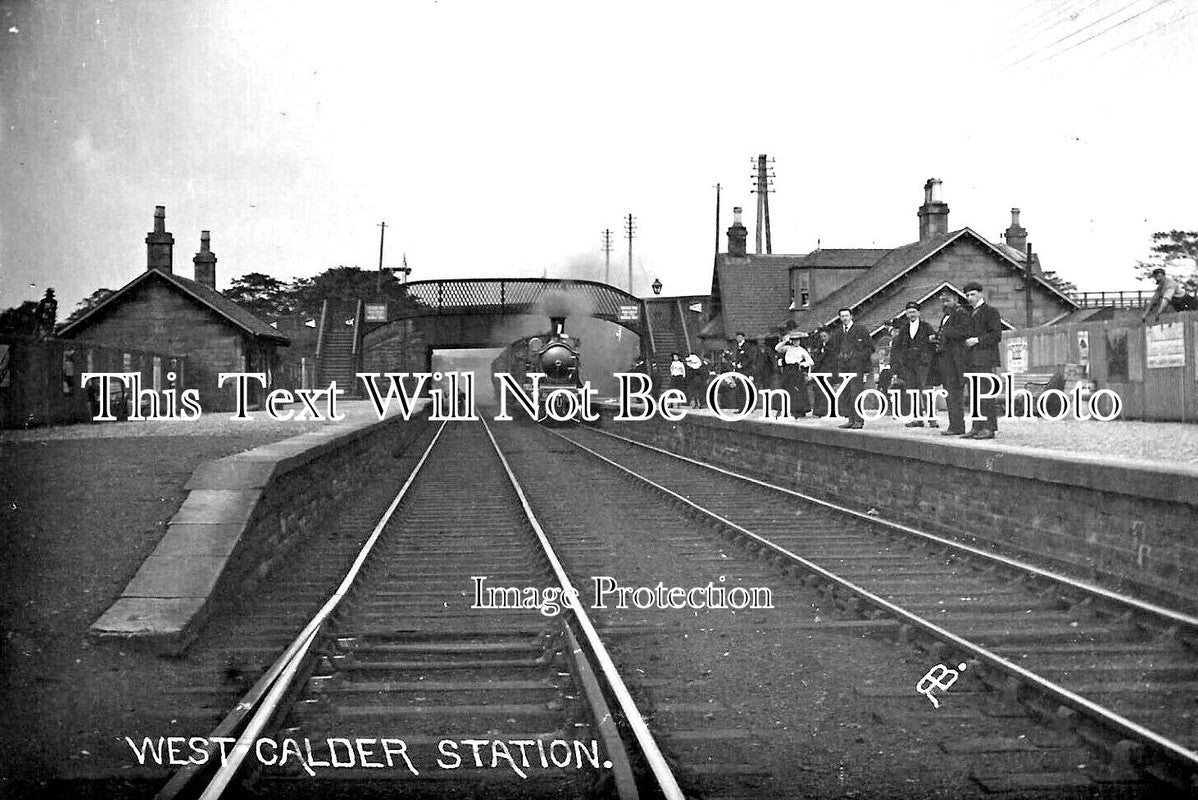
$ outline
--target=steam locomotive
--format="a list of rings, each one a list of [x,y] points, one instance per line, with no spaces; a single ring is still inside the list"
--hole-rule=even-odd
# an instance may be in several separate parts
[[[536,396],[538,421],[569,416],[581,419],[580,413],[571,414],[571,409],[580,409],[587,400],[582,390],[580,353],[582,341],[565,333],[565,317],[550,317],[550,332],[523,338],[509,345],[492,363],[492,378],[497,400],[503,390],[497,375],[506,372],[520,385],[526,396],[533,397],[533,381],[531,375],[537,373],[543,374],[537,385],[538,391]],[[553,403],[554,414],[549,414],[546,407],[549,402]],[[514,404],[509,390],[508,409]]]

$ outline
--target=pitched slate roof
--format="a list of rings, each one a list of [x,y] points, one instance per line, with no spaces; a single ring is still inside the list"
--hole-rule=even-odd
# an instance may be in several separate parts
[[[940,305],[935,301],[943,289],[947,289],[964,298],[964,292],[957,286],[948,281],[914,281],[902,284],[898,291],[891,295],[887,295],[884,302],[871,304],[861,315],[855,315],[855,319],[866,326],[872,335],[878,333],[881,328],[894,320],[910,301],[917,303],[925,314],[925,319],[929,319],[927,311],[934,311],[935,320],[929,320],[936,324],[939,320]]]
[[[152,279],[161,279],[178,291],[188,296],[193,300],[207,307],[234,326],[253,336],[268,339],[287,346],[291,341],[253,313],[207,286],[175,274],[156,269],[143,272],[119,290],[110,295],[102,302],[86,314],[60,331],[60,335],[67,336],[80,330],[120,303],[135,288]]]
[[[834,320],[840,307],[857,308],[876,296],[898,279],[912,271],[945,247],[962,238],[972,238],[1007,262],[1013,270],[1022,271],[1022,264],[1011,256],[1015,252],[1012,248],[1001,249],[986,240],[970,228],[966,227],[952,232],[891,250],[867,271],[810,307],[795,314],[795,322],[801,328],[807,330],[823,326]],[[1067,306],[1075,308],[1077,304],[1037,274],[1034,279],[1045,289],[1055,295]],[[864,321],[870,323],[870,309],[866,309]],[[887,298],[887,309],[893,306],[893,298]],[[871,321],[879,325],[886,320],[880,318]]]
[[[817,269],[822,268],[835,269],[858,268],[867,268],[872,266],[889,253],[889,249],[835,248],[831,249],[817,249],[804,257],[798,266]]]
[[[730,335],[741,329],[751,338],[762,337],[786,315],[790,299],[790,269],[801,265],[804,255],[751,255],[736,257],[720,254],[716,266],[716,276],[719,286],[722,319],[736,328],[724,331]],[[700,335],[706,338],[717,331],[709,323]]]

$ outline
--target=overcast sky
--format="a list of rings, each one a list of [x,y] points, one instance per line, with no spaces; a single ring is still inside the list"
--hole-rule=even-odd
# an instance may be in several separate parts
[[[341,264],[377,267],[379,222],[387,220],[386,265],[397,266],[405,250],[415,279],[481,276],[603,276],[602,229],[614,231],[613,282],[628,281],[623,215],[635,214],[634,289],[643,294],[656,276],[670,295],[709,291],[717,181],[724,186],[722,229],[742,204],[753,247],[752,159],[760,152],[775,158],[776,193],[770,196],[774,253],[804,253],[816,247],[893,247],[915,240],[924,180],[941,178],[952,229],[967,226],[996,241],[1015,205],[1045,266],[1087,289],[1137,288],[1132,267],[1157,229],[1198,228],[1195,88],[1198,82],[1198,4],[1193,0],[886,0],[852,3],[439,2],[357,3],[0,0],[0,308],[57,289],[62,317],[97,287],[119,288],[145,268],[145,239],[156,204],[166,205],[177,270],[190,278],[201,229],[211,229],[220,287],[251,270],[291,279]]]

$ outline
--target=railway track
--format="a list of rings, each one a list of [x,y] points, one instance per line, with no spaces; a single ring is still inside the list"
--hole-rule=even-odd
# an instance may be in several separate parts
[[[1198,620],[912,530],[603,432],[578,427],[557,435],[724,532],[777,565],[803,576],[803,581],[843,607],[861,616],[899,621],[902,634],[923,640],[936,661],[973,669],[968,674],[1029,703],[1038,712],[1105,752],[1116,770],[1131,766],[1183,791],[1194,789],[1198,764],[1198,660],[1195,649]],[[984,786],[1007,788],[1011,781],[1000,771],[980,771],[973,777]]]
[[[304,576],[277,585],[283,593],[261,598],[239,636],[250,653],[279,646],[278,634],[296,629],[297,607],[322,609],[222,724],[218,734],[234,738],[214,776],[196,766],[178,773],[158,797],[226,796],[248,780],[256,795],[275,797],[385,796],[488,797],[637,797],[631,766],[604,692],[621,704],[619,716],[631,730],[624,738],[636,744],[635,757],[661,794],[680,798],[632,704],[581,611],[548,616],[536,608],[477,609],[468,576],[482,575],[522,596],[561,584],[565,577],[481,424],[443,426],[328,602],[328,576]],[[308,563],[343,562],[351,542],[314,542]]]
[[[915,649],[872,634],[926,630],[891,613],[870,615],[868,592],[839,590],[827,575],[795,581],[793,563],[772,548],[797,549],[880,590],[945,625],[967,619],[979,627],[1018,615],[995,648],[1009,647],[1019,663],[1043,656],[1065,669],[1091,658],[1110,663],[1106,675],[1131,680],[1117,668],[1142,663],[1185,682],[1187,649],[1173,626],[1141,642],[1129,617],[1089,625],[1106,607],[1093,602],[1026,624],[1028,610],[1060,605],[1034,583],[1010,581],[1001,570],[908,547],[901,531],[878,538],[879,521],[800,501],[772,489],[579,428],[561,435],[530,425],[496,425],[497,457],[482,425],[456,422],[411,473],[389,519],[375,526],[372,556],[354,557],[375,514],[346,510],[353,534],[311,543],[295,572],[208,635],[206,644],[256,683],[217,733],[275,743],[250,756],[229,790],[251,785],[254,796],[631,797],[634,771],[641,795],[704,798],[977,796],[1016,791],[1021,798],[1158,796],[1158,787],[1127,767],[1134,762],[1176,782],[1186,778],[1140,743],[1119,735],[1087,737],[1072,712],[1046,706],[1062,726],[1052,730],[1033,724],[1024,706],[1011,700],[1025,688],[966,648],[928,643],[933,660],[969,666],[935,711],[913,686],[932,661]],[[525,609],[472,609],[473,575],[490,585],[533,590],[575,584],[589,607],[600,575],[625,585],[718,588],[769,591],[769,608],[646,609],[612,599],[577,618]],[[293,639],[301,610],[321,609],[347,564],[362,561],[334,616]],[[211,777],[194,768],[179,774],[159,797],[201,796],[194,779]],[[702,498],[718,518],[663,493],[667,486],[682,497]],[[753,545],[754,553],[714,537],[712,527]],[[1040,637],[1050,623],[1068,626],[1075,636]],[[1121,758],[1095,765],[1094,741]],[[971,575],[1002,589],[964,591]],[[578,443],[621,463],[622,469],[579,448]],[[203,797],[230,796],[218,781]],[[290,740],[299,756],[277,763]],[[878,560],[870,562],[870,540],[882,542]],[[231,704],[229,687],[210,704]],[[265,669],[284,646],[292,653]],[[836,688],[852,675],[850,694]],[[966,607],[944,607],[951,595]],[[651,474],[649,484],[626,470]]]

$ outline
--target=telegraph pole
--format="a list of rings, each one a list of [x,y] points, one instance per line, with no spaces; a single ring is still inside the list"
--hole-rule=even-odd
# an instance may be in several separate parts
[[[1030,241],[1026,246],[1024,281],[1026,327],[1032,327],[1033,311],[1033,299],[1032,295],[1033,275],[1033,250]]]
[[[602,232],[603,238],[603,250],[605,254],[605,265],[604,282],[610,285],[610,257],[612,249],[612,230],[606,229]]]
[[[378,271],[376,281],[376,295],[381,294],[382,290],[383,264],[384,242],[386,223],[384,221],[379,224],[380,229],[380,245]]]
[[[758,195],[757,210],[756,239],[756,251],[758,255],[762,254],[762,234],[764,225],[765,241],[765,254],[772,254],[772,248],[769,215],[768,194],[774,191],[772,187],[774,178],[773,167],[774,159],[768,159],[764,153],[756,157],[756,171],[754,176],[756,180],[756,186],[752,191]]]
[[[633,240],[635,237],[635,219],[630,212],[625,219],[625,236],[628,240],[628,292],[633,295]]]
[[[720,240],[720,198],[721,186],[718,182],[714,187],[716,190],[715,227],[715,240],[714,255],[718,259]]]

